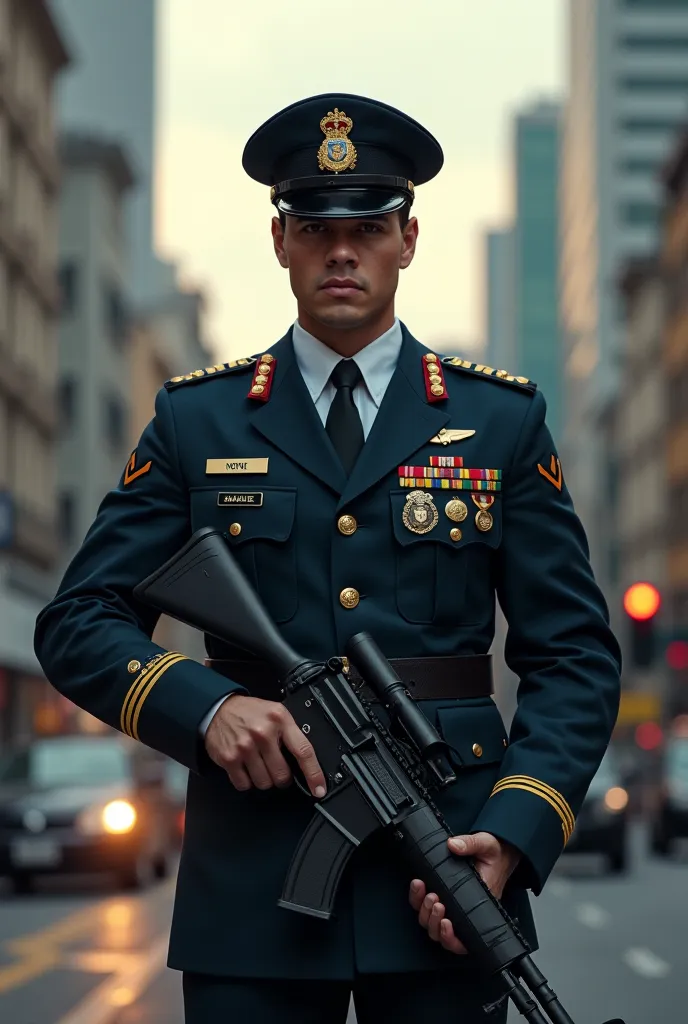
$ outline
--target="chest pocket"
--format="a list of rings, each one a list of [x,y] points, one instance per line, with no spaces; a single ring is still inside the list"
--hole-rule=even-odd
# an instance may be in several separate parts
[[[492,521],[491,529],[482,531],[476,525],[476,516],[480,510],[472,501],[471,492],[434,489],[423,493],[430,494],[439,516],[437,525],[426,533],[416,533],[404,524],[404,510],[412,489],[390,492],[391,510],[396,552],[395,578],[397,607],[400,614],[407,622],[453,628],[481,623],[491,614],[494,582],[494,553],[501,541],[502,523],[501,495],[497,492],[495,501],[489,510]],[[463,522],[455,522],[446,515],[445,508],[450,500],[461,500],[467,508],[467,514]],[[461,530],[461,538],[455,541],[450,534],[453,529]]]
[[[295,615],[298,605],[297,573],[295,533],[296,489],[259,486],[251,487],[223,487],[217,486],[192,489],[190,493],[192,530],[207,526],[224,531],[229,546],[248,579],[259,594],[275,623],[286,623]],[[229,494],[232,504],[226,503]]]

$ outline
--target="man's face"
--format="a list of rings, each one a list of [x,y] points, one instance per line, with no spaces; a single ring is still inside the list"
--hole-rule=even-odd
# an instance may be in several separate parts
[[[418,222],[412,217],[402,231],[398,212],[377,217],[304,219],[287,215],[284,231],[278,218],[274,218],[272,228],[276,255],[281,265],[289,270],[291,287],[301,310],[316,322],[331,328],[349,330],[362,326],[383,314],[393,303],[400,271],[409,265],[414,255]]]

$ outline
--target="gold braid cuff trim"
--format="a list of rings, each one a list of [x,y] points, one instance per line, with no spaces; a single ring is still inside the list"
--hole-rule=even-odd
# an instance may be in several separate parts
[[[186,660],[186,656],[176,652],[169,652],[156,659],[141,671],[131,686],[124,700],[120,716],[120,724],[121,730],[132,738],[139,739],[136,730],[141,707],[152,687],[170,666],[181,660]]]
[[[534,778],[524,775],[519,776],[511,776],[500,780],[493,789],[491,796],[506,789],[520,789],[539,796],[547,801],[561,819],[564,843],[568,843],[575,824],[575,818],[568,803],[560,793],[548,785]]]

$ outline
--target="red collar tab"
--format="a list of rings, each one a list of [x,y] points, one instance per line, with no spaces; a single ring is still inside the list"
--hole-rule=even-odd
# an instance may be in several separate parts
[[[432,353],[426,353],[422,358],[423,373],[426,391],[427,400],[432,403],[445,400],[448,396],[446,384],[439,357]]]
[[[251,386],[247,397],[258,401],[267,402],[269,398],[276,365],[276,361],[275,357],[268,353],[261,356],[257,361]]]

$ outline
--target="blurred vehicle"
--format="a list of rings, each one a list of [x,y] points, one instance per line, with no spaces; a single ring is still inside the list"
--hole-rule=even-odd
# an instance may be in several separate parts
[[[618,875],[628,869],[628,810],[629,800],[628,793],[622,784],[620,768],[614,752],[611,748],[606,752],[598,770],[591,783],[576,821],[573,833],[566,847],[566,853],[600,853],[606,855],[610,871]]]
[[[172,811],[173,833],[177,846],[181,846],[184,834],[186,797],[189,772],[187,768],[172,759],[167,759],[163,769],[165,787]]]
[[[662,756],[659,794],[652,824],[651,841],[652,850],[656,855],[665,856],[670,854],[677,839],[688,839],[688,736],[670,736],[666,741]]]
[[[10,750],[0,761],[0,873],[11,877],[16,891],[29,891],[38,874],[113,872],[122,888],[138,889],[168,874],[173,843],[173,812],[164,782],[164,763],[156,753],[115,733],[103,736],[70,735],[38,738]]]

